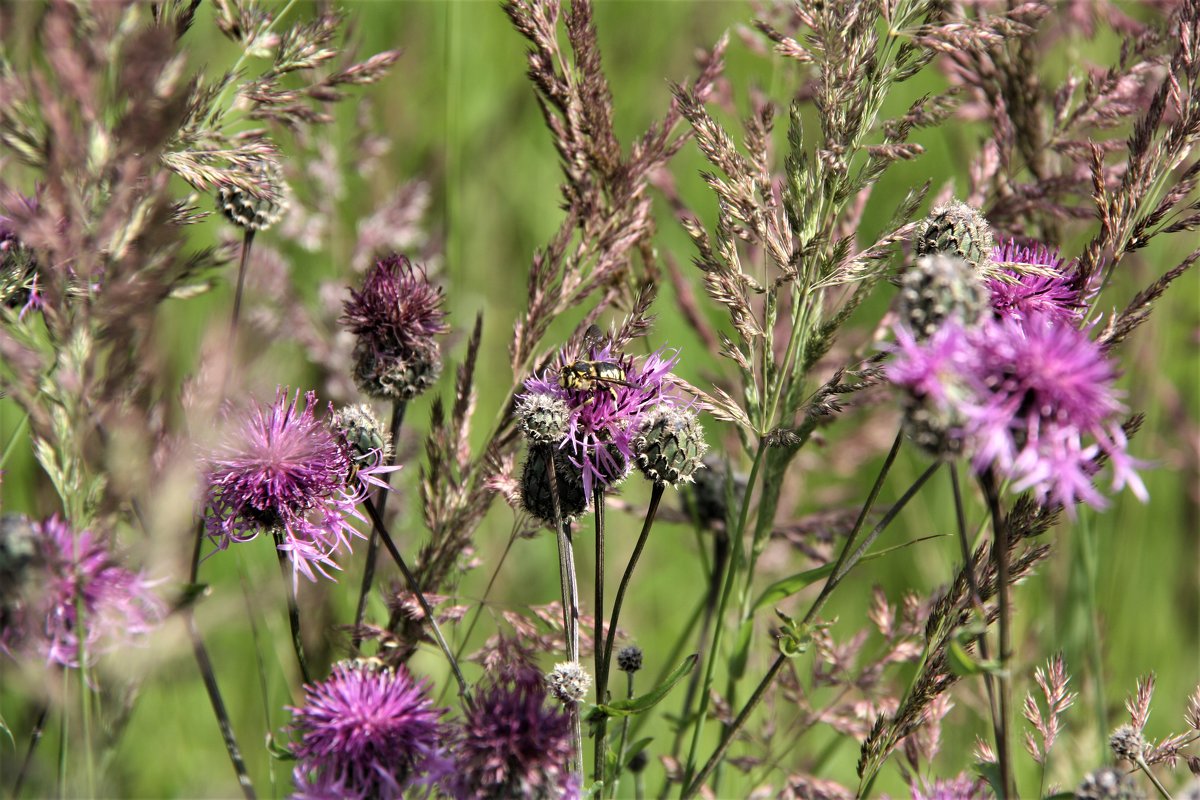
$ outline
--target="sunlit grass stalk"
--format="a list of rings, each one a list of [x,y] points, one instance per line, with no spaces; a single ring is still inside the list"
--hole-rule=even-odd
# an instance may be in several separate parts
[[[288,616],[291,633],[292,646],[296,656],[303,683],[307,685],[313,683],[303,645],[301,624],[296,594],[295,578],[287,551],[279,549],[284,543],[283,532],[277,529],[273,532],[281,575],[284,583],[287,600]]]
[[[607,682],[607,647],[603,647],[604,634],[605,528],[605,489],[597,482],[593,492],[593,507],[595,523],[594,633],[594,650],[596,697],[597,704],[604,704],[608,701]],[[602,715],[593,728],[594,752],[593,776],[595,781],[604,781],[607,741],[607,718]],[[609,639],[610,643],[616,622],[614,618],[609,624]]]
[[[362,626],[369,595],[373,582],[377,561],[379,545],[379,534],[377,528],[373,525],[369,536],[362,580],[356,608],[352,641],[352,652],[358,653],[362,640]],[[399,433],[406,412],[407,400],[394,400],[390,424],[390,439],[392,446],[392,455],[387,464],[391,466],[395,464]],[[381,518],[386,518],[386,507],[388,498],[391,493],[388,489],[381,487],[376,490],[376,502]],[[382,475],[382,480],[390,486],[391,472]]]
[[[1017,797],[1012,765],[1012,689],[1009,671],[1012,654],[1007,520],[1001,508],[998,490],[994,474],[989,470],[978,478],[992,519],[993,535],[993,554],[997,575],[998,626],[999,630],[998,661],[998,685],[1000,726],[995,739],[1002,792],[1002,797]]]
[[[743,536],[748,519],[753,492],[767,449],[765,440],[760,439],[739,513],[737,529],[730,534],[731,554],[724,571],[722,591],[714,617],[713,636],[711,645],[705,661],[704,677],[700,687],[699,703],[693,725],[693,733],[684,774],[684,786],[688,785],[694,772],[699,742],[702,734],[709,703],[709,696],[724,627],[722,623],[731,594],[737,571],[743,559]]]
[[[39,708],[35,716],[35,720],[26,754],[23,760],[12,789],[12,798],[20,797],[19,796],[36,750],[44,732],[44,727],[49,714],[49,705],[44,703]]]
[[[871,510],[898,451],[901,440],[899,435],[860,513],[855,526],[848,537],[837,562],[821,593],[806,613],[802,625],[809,625],[816,617],[829,595],[861,559],[868,549],[939,467],[940,463],[934,463],[922,473],[865,538],[851,551],[860,528]],[[726,752],[788,659],[787,655],[780,652],[738,715],[725,732],[716,750],[693,780],[686,782],[681,797],[686,798],[696,794],[713,771],[722,761]]]
[[[425,597],[417,580],[397,547],[372,500],[367,498],[364,505],[372,522],[378,530],[382,541],[400,570],[410,590],[416,598],[428,622],[437,644],[442,651],[448,662],[458,686],[460,698],[464,700],[468,697],[468,686],[454,654],[450,649],[443,635],[433,610]]]
[[[96,796],[95,783],[95,771],[91,723],[92,711],[91,707],[92,695],[88,676],[87,627],[90,621],[87,617],[82,592],[76,598],[76,609],[75,632],[77,644],[78,674],[78,683],[84,752],[86,785],[89,796]]]

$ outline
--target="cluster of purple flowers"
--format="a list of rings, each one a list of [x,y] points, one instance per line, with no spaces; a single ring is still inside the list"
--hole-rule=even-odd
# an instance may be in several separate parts
[[[571,463],[581,471],[585,496],[590,498],[595,485],[606,487],[619,482],[627,475],[634,457],[633,439],[639,431],[646,415],[654,408],[679,406],[683,404],[671,390],[668,376],[678,357],[657,352],[648,356],[640,365],[631,356],[615,354],[610,344],[591,348],[589,355],[592,362],[619,366],[622,376],[620,383],[599,381],[597,386],[586,388],[565,388],[559,377],[565,367],[569,368],[574,360],[560,353],[559,366],[525,382],[526,394],[517,399],[524,403],[535,394],[561,399],[569,410],[566,435],[559,445],[567,455]]]
[[[567,770],[572,755],[571,720],[561,706],[549,705],[541,674],[529,665],[507,665],[467,700],[462,725],[452,728],[440,720],[447,710],[436,708],[426,694],[428,686],[401,669],[394,670],[369,660],[338,664],[329,679],[306,687],[305,705],[293,709],[292,732],[300,737],[293,750],[298,762],[294,772],[297,798],[399,798],[421,787],[439,790],[459,799],[523,797],[544,800],[570,800],[578,797],[579,783]]]
[[[14,656],[32,650],[48,661],[68,668],[94,663],[97,656],[146,634],[162,620],[166,609],[146,578],[121,566],[104,536],[90,530],[75,531],[57,516],[39,524],[20,517],[5,517],[1,538],[6,567],[1,571],[6,582],[0,594],[0,649]]]
[[[1141,464],[1126,453],[1127,440],[1119,418],[1124,410],[1114,386],[1118,371],[1081,322],[1087,293],[1055,253],[1040,245],[1020,247],[1010,242],[994,249],[994,261],[1032,263],[1059,273],[1052,276],[1022,274],[1012,282],[991,282],[992,316],[971,327],[951,319],[923,342],[901,325],[888,376],[933,418],[950,425],[949,437],[962,443],[979,473],[991,469],[1012,482],[1015,491],[1031,490],[1040,502],[1062,504],[1069,512],[1078,501],[1102,508],[1106,501],[1092,483],[1104,458],[1111,462],[1113,490],[1129,486],[1143,501],[1147,493],[1135,469]]]
[[[210,456],[207,467],[207,533],[220,550],[234,542],[250,541],[264,531],[280,535],[279,550],[289,555],[295,573],[315,581],[315,571],[330,578],[327,568],[339,569],[332,556],[342,549],[350,549],[350,537],[363,535],[352,526],[350,518],[363,519],[357,508],[371,486],[387,486],[377,475],[399,468],[384,466],[382,455],[372,463],[358,463],[344,438],[331,429],[327,421],[315,417],[316,394],[307,392],[301,409],[298,391],[291,399],[281,387],[274,402],[265,408],[255,404],[244,416],[225,445]]]

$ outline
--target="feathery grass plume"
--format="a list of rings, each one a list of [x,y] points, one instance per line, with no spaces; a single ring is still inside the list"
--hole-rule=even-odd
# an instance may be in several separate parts
[[[427,682],[414,680],[404,668],[392,669],[370,659],[336,663],[328,679],[305,686],[304,705],[289,708],[294,718],[288,729],[300,737],[292,749],[298,763],[293,770],[297,798],[400,799],[413,787],[435,783],[444,777],[451,766],[445,751],[447,727],[441,720],[447,709],[437,708],[429,696]]]
[[[74,530],[67,522],[56,516],[39,523],[6,516],[3,528],[4,571],[18,580],[5,586],[3,627],[0,631],[0,648],[17,658],[31,651],[60,666],[76,668],[94,663],[99,655],[131,644],[149,633],[165,618],[166,606],[152,591],[153,582],[121,565],[106,536],[90,530]]]
[[[1057,740],[1060,732],[1060,717],[1074,702],[1079,693],[1066,690],[1069,679],[1061,653],[1050,659],[1045,668],[1039,667],[1035,670],[1035,679],[1042,692],[1046,711],[1044,716],[1032,692],[1026,695],[1023,710],[1024,717],[1034,726],[1039,738],[1035,738],[1031,732],[1025,732],[1025,747],[1036,762],[1044,767],[1050,750]]]
[[[350,537],[363,535],[350,523],[350,518],[364,519],[356,508],[370,486],[384,486],[378,474],[399,468],[377,464],[352,470],[350,449],[314,412],[317,402],[315,393],[307,392],[301,409],[299,390],[291,399],[282,387],[270,405],[254,404],[234,419],[236,427],[226,443],[206,458],[206,526],[209,537],[221,551],[233,543],[254,540],[261,532],[282,533],[283,542],[278,549],[289,556],[295,573],[315,581],[317,573],[332,579],[327,569],[339,569],[332,556],[350,548]]]

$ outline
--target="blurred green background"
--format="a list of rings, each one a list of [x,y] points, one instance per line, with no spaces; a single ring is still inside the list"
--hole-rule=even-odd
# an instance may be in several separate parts
[[[525,47],[496,2],[375,2],[344,4],[362,54],[398,47],[404,52],[388,79],[361,92],[376,130],[392,141],[379,169],[362,175],[347,166],[360,129],[357,98],[343,105],[317,150],[335,146],[346,172],[335,225],[314,252],[261,235],[290,257],[299,294],[315,307],[322,282],[355,282],[350,265],[355,226],[404,181],[428,180],[433,196],[426,222],[454,327],[447,361],[458,363],[475,313],[485,313],[475,440],[482,440],[510,383],[507,350],[514,320],[523,308],[527,265],[560,224],[560,168],[525,73]],[[1061,650],[1079,697],[1049,768],[1050,779],[1069,786],[1104,759],[1103,744],[1138,676],[1155,671],[1159,689],[1147,733],[1156,738],[1182,729],[1182,710],[1200,675],[1200,538],[1198,528],[1200,277],[1193,271],[1174,285],[1153,316],[1120,350],[1128,405],[1147,416],[1131,450],[1151,464],[1144,473],[1152,500],[1144,506],[1124,492],[1104,514],[1085,510],[1050,533],[1056,552],[1017,592],[1017,697],[1032,687],[1032,669]],[[227,797],[238,790],[178,619],[146,646],[109,659],[100,680],[138,685],[126,730],[103,755],[101,793],[117,797]],[[262,742],[286,723],[298,690],[274,555],[264,540],[206,560],[201,577],[215,588],[198,612],[252,777],[262,796],[284,796],[290,789],[289,764],[272,760]],[[754,86],[781,102],[796,84],[795,67],[751,52],[737,36],[754,12],[743,2],[600,1],[595,19],[615,101],[617,129],[625,145],[663,114],[670,100],[669,83],[693,76],[695,52],[732,30],[726,73],[741,112]],[[656,674],[704,583],[690,527],[659,522],[643,558],[620,624],[646,652],[648,675]],[[893,411],[849,414],[797,459],[781,520],[827,507],[862,501],[896,427]],[[908,590],[926,597],[952,574],[959,553],[954,539],[944,537],[860,566],[826,610],[840,639],[864,627],[872,586],[881,585],[894,603]],[[927,179],[965,191],[965,168],[988,131],[956,121],[916,136],[928,154],[892,168],[878,187],[863,224],[866,237],[877,231],[906,189]],[[554,540],[544,535],[515,543],[487,603],[490,614],[558,599]],[[225,284],[208,296],[163,307],[162,342],[182,374],[192,363],[207,326],[223,322],[232,292]],[[415,553],[424,534],[415,488],[432,395],[410,404],[401,449],[409,454],[395,499],[403,548]],[[950,776],[969,766],[973,738],[988,730],[978,681],[964,681],[954,691],[938,773]],[[364,548],[359,548],[339,583],[302,587],[301,603],[331,613],[310,623],[338,657],[347,637],[333,627],[351,621]],[[681,348],[680,374],[701,387],[729,366],[711,361],[681,320],[665,287],[649,344]],[[948,483],[939,475],[884,536],[881,546],[954,530]],[[30,728],[34,677],[0,665],[0,711],[16,737],[15,745],[0,737],[7,788]],[[45,515],[57,510],[26,444],[19,439],[3,480],[3,509]],[[477,602],[508,541],[513,513],[498,500],[475,541],[480,564],[459,587],[462,602]],[[1140,252],[1100,303],[1116,308],[1196,245],[1177,239]],[[207,3],[187,39],[193,65],[217,73],[236,61],[236,50],[215,32]],[[307,386],[314,376],[298,348],[275,345],[262,356],[261,386]],[[710,224],[716,204],[697,173],[707,166],[690,143],[672,165],[681,196]],[[805,771],[837,738],[822,728],[800,740],[766,781],[778,790],[785,775]],[[25,794],[52,793],[60,742],[53,716]],[[657,250],[688,269],[693,247],[659,199]],[[641,520],[612,514],[609,598]],[[1094,44],[1066,44],[1060,65],[1114,62],[1120,41],[1103,33]],[[858,744],[843,739],[819,775],[854,786]],[[930,70],[901,88],[886,110],[898,114],[918,96],[945,86],[942,76]],[[800,554],[776,545],[764,559],[763,583],[809,566]],[[883,501],[898,496],[926,465],[905,453],[884,490]],[[168,587],[178,580],[183,541],[154,547]],[[448,679],[439,654],[427,650],[412,665],[440,686]],[[753,681],[771,657],[763,621],[748,674]],[[10,401],[0,401],[0,441],[8,441],[21,415]],[[890,301],[887,288],[855,319],[869,331]],[[583,598],[591,597],[590,533],[579,549]],[[722,793],[744,797],[753,787],[746,777],[729,768]],[[661,715],[646,730],[655,756],[670,744]],[[904,795],[897,771],[889,766],[875,789]],[[648,491],[634,479],[622,490],[625,500],[643,507]],[[216,240],[222,225],[214,219],[195,231],[197,246]],[[847,438],[876,443],[873,452],[854,454],[838,445]],[[1062,245],[1072,255],[1092,232],[1085,226]],[[782,726],[795,715],[779,700],[768,711]],[[709,441],[720,449],[729,432],[710,420]],[[1033,762],[1021,757],[1022,785],[1037,784]],[[652,756],[647,785],[655,792],[663,773]],[[577,319],[562,319],[546,341],[565,336]],[[472,644],[496,632],[486,613]],[[82,757],[78,739],[68,743],[68,764]],[[704,301],[710,320],[723,325],[723,314]],[[657,710],[677,712],[679,693]],[[974,498],[970,518],[979,519],[984,507]],[[438,391],[448,393],[452,368]],[[810,659],[796,662],[806,678]]]

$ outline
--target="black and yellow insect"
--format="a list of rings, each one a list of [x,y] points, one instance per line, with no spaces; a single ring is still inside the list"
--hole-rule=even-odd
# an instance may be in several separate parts
[[[562,366],[559,372],[559,383],[564,389],[580,392],[595,392],[601,390],[607,391],[616,403],[617,398],[615,386],[629,386],[624,368],[620,363],[615,361],[588,359],[579,359]],[[599,327],[592,325],[585,334],[584,341],[585,352],[594,352],[594,348],[601,338]]]

